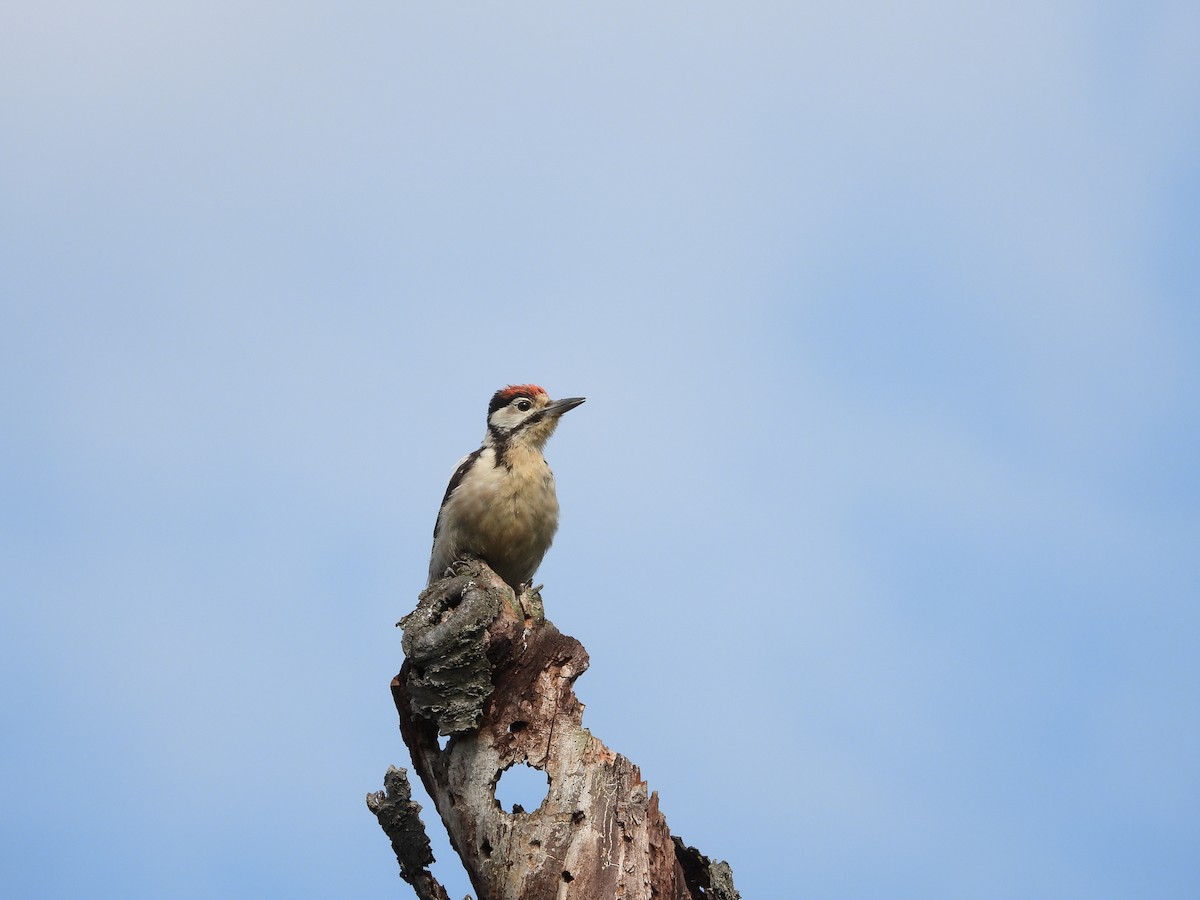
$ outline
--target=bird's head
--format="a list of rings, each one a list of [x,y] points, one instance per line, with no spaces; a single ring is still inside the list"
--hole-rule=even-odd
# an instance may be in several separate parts
[[[488,409],[488,439],[493,442],[510,444],[519,443],[531,445],[540,450],[552,434],[561,415],[584,402],[583,397],[552,400],[541,386],[530,384],[508,386],[494,393]]]

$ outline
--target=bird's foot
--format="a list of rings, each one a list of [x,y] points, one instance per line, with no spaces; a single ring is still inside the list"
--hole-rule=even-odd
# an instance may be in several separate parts
[[[477,562],[476,558],[472,556],[461,556],[453,561],[445,570],[443,577],[455,577],[461,574]]]
[[[544,618],[544,607],[540,592],[543,585],[530,586],[532,582],[523,582],[518,587],[516,594],[516,599],[519,606],[523,611],[527,620],[527,624],[533,620],[539,620]]]

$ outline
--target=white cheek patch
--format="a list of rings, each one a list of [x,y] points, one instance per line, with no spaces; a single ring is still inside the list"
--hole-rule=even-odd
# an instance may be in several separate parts
[[[512,428],[516,422],[517,418],[511,408],[505,407],[495,412],[489,420],[489,424],[495,427],[506,431]]]

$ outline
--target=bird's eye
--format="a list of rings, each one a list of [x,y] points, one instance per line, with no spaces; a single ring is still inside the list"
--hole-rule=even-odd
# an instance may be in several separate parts
[[[517,401],[516,406],[521,411],[527,411],[532,408],[533,403],[529,400],[524,398]]]

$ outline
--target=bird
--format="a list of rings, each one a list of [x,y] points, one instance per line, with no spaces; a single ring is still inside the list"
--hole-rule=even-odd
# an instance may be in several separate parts
[[[533,383],[507,386],[493,394],[487,412],[487,429],[481,447],[461,460],[451,478],[436,519],[427,587],[444,576],[455,561],[472,557],[481,559],[518,594],[529,586],[557,531],[559,511],[554,476],[542,452],[563,414],[586,402],[583,397],[552,400],[543,388]]]

